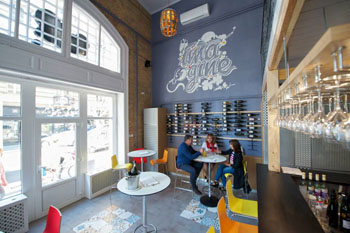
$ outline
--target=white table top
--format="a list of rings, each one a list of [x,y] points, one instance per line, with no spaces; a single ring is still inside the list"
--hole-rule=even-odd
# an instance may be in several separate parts
[[[127,181],[125,177],[120,180],[117,185],[118,190],[126,194],[134,196],[142,196],[151,195],[159,192],[164,190],[165,189],[169,186],[171,181],[169,177],[166,175],[162,173],[156,172],[142,172],[140,175],[140,181],[143,177],[144,178],[149,176],[154,178],[155,180],[159,182],[160,183],[152,186],[144,187],[142,187],[136,190],[129,190],[128,187]]]
[[[138,151],[133,151],[128,153],[128,156],[131,157],[147,157],[152,156],[156,154],[156,152],[152,150],[136,150]]]
[[[207,154],[207,156],[206,157],[200,156],[195,159],[194,160],[198,162],[211,163],[217,163],[224,162],[226,161],[226,157],[222,156],[223,155],[213,154]]]

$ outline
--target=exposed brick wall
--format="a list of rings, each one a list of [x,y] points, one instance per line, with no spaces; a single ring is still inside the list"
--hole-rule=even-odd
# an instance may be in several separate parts
[[[103,9],[96,4],[97,8],[103,13],[121,35],[129,47],[129,107],[129,134],[134,136],[129,138],[129,150],[133,150],[135,148],[143,147],[143,109],[148,108],[152,106],[152,72],[151,67],[145,68],[145,60],[151,60],[151,44],[143,39],[142,37],[146,38],[146,40],[151,41],[151,17],[147,11],[135,0],[95,0],[110,12],[126,23],[130,27],[143,37],[139,36],[129,28],[114,18]],[[136,68],[136,54],[138,54],[138,65]],[[136,36],[138,42],[136,51]],[[138,83],[136,76],[138,72]],[[138,113],[137,110],[137,101],[138,103]],[[143,91],[145,95],[141,95]],[[138,85],[138,92],[137,89],[137,83]],[[138,126],[136,123],[138,120]]]

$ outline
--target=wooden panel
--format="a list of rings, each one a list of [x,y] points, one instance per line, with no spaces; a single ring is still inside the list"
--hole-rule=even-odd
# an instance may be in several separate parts
[[[280,129],[279,127],[274,125],[273,123],[277,117],[278,113],[277,109],[273,109],[269,107],[269,114],[268,135],[268,167],[270,171],[280,171]]]
[[[278,79],[281,80],[285,80],[287,77],[287,73],[286,69],[279,69],[278,72]],[[295,70],[295,66],[294,68],[290,68],[289,70],[289,74],[290,74]]]
[[[161,158],[163,157],[163,153],[166,148],[167,150],[168,145],[168,141],[166,125],[167,113],[168,112],[166,108],[158,108],[158,154],[159,152],[158,157]],[[158,171],[161,171],[162,167],[161,170],[158,166]]]
[[[345,46],[348,50],[350,47],[350,24],[344,24],[346,25],[341,25],[330,28],[327,31],[310,51],[307,55],[295,69],[291,75],[283,84],[275,94],[268,102],[276,104],[277,96],[290,86],[293,90],[294,84],[296,81],[302,83],[302,78],[303,74],[309,74],[311,77],[313,73],[313,68],[317,65],[322,65],[321,69],[322,77],[326,77],[335,73],[333,71],[333,66],[331,54],[340,46]],[[344,64],[348,64],[350,61],[350,53],[344,51],[343,56]],[[314,79],[309,77],[308,82],[308,86],[310,87],[314,85]]]
[[[273,41],[270,59],[268,64],[269,70],[273,70],[277,68],[283,54],[283,42],[284,44],[283,37],[285,36],[287,44],[290,37],[299,16],[301,10],[305,0],[282,0],[281,12],[278,19],[277,27],[275,35]]]

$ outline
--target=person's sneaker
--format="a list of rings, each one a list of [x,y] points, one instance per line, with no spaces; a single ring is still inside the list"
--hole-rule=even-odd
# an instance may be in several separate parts
[[[194,187],[193,190],[197,195],[202,195],[202,192],[197,188],[199,187]]]

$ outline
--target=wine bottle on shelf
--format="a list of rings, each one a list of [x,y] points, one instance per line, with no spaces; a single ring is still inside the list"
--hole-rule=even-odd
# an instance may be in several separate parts
[[[335,190],[332,190],[330,197],[329,205],[328,206],[327,211],[327,215],[329,219],[329,226],[336,228],[338,227],[338,202],[337,202]]]

